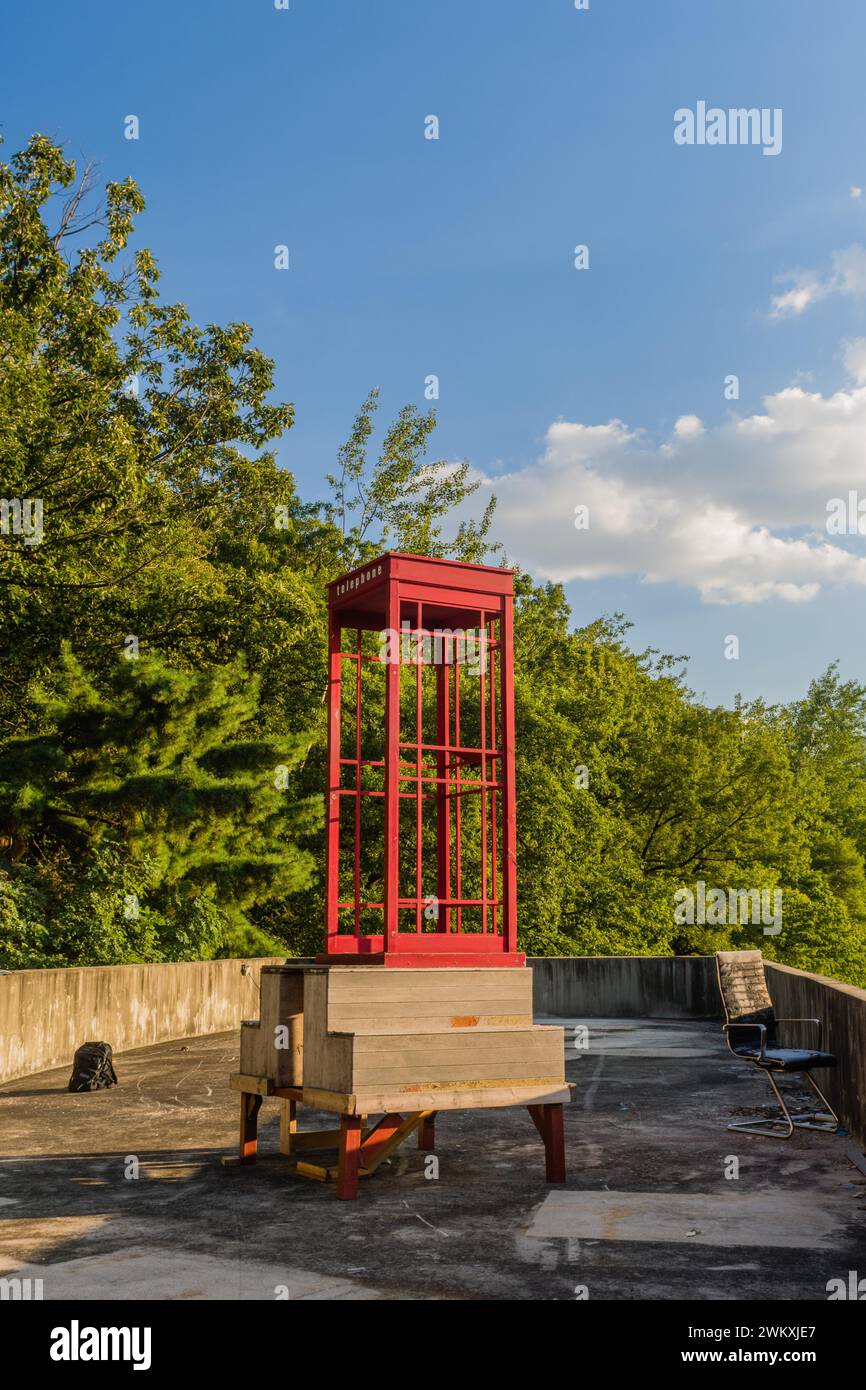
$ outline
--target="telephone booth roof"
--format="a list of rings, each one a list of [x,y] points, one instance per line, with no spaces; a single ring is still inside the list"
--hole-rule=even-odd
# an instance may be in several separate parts
[[[401,600],[409,602],[421,600],[429,610],[428,622],[436,623],[438,606],[452,623],[464,617],[467,624],[472,622],[481,608],[494,615],[501,607],[501,599],[513,595],[514,569],[481,565],[445,559],[427,558],[395,552],[388,552],[360,566],[328,584],[330,609],[338,615],[341,626],[375,628],[384,622],[387,587],[389,580],[398,582]]]

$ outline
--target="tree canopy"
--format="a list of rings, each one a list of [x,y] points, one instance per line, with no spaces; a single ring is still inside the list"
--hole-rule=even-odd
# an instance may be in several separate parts
[[[497,564],[492,500],[474,523],[465,520],[473,486],[467,465],[429,461],[435,415],[407,405],[379,432],[377,391],[363,401],[320,497],[304,500],[274,451],[295,418],[292,404],[273,401],[273,367],[244,324],[195,326],[183,305],[162,302],[154,256],[127,248],[144,199],[132,180],[99,189],[92,168],[80,175],[52,140],[35,135],[25,149],[0,166],[0,495],[6,504],[0,544],[0,967],[186,959],[236,952],[308,954],[322,944],[326,582],[388,548]],[[791,706],[707,707],[688,689],[685,659],[631,650],[626,619],[610,614],[576,629],[561,588],[518,574],[515,632],[518,781],[518,886],[521,945],[531,953],[699,953],[727,945],[754,945],[789,963],[866,985],[866,689],[832,666]],[[774,936],[755,924],[676,921],[675,893],[700,881],[709,887],[782,891],[784,927]],[[41,537],[13,522],[24,499],[41,503]]]

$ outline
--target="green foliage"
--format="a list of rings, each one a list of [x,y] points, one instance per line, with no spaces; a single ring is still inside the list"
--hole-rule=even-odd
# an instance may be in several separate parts
[[[311,883],[315,859],[297,844],[321,823],[321,797],[293,798],[290,778],[307,753],[310,739],[250,737],[258,714],[258,680],[248,678],[242,664],[195,673],[177,671],[153,655],[134,660],[117,659],[107,672],[101,691],[65,644],[51,687],[33,686],[29,702],[38,734],[8,738],[0,747],[0,826],[9,845],[11,862],[36,865],[35,873],[63,882],[71,892],[52,913],[52,940],[64,943],[67,959],[99,964],[100,956],[181,959],[213,954],[223,944],[228,924],[250,927],[245,914],[258,903],[284,896]],[[128,894],[147,903],[133,926],[119,924],[118,909]],[[128,881],[137,865],[144,878]]]
[[[406,405],[377,438],[378,392],[363,401],[322,501],[303,501],[275,452],[294,419],[291,404],[272,401],[273,365],[254,345],[247,324],[195,326],[183,305],[161,302],[157,262],[143,249],[123,263],[144,198],[130,180],[98,191],[47,137],[36,136],[0,170],[0,497],[42,499],[44,538],[0,534],[0,968],[188,959],[231,954],[316,954],[323,931],[321,793],[325,780],[326,582],[388,548],[482,563],[498,551],[489,538],[494,500],[466,521],[475,486],[466,465],[426,460],[436,418]],[[622,617],[603,618],[575,631],[562,589],[518,575],[515,630],[520,940],[530,954],[696,953],[745,944],[794,965],[866,985],[866,689],[830,668],[790,707],[708,708],[686,687],[683,659],[631,650]],[[759,923],[677,924],[673,896],[701,880],[709,887],[781,890],[784,930],[766,937]],[[381,707],[370,700],[365,735],[381,731]]]
[[[324,508],[326,517],[340,530],[344,545],[346,569],[359,562],[370,552],[370,536],[375,535],[374,553],[390,547],[401,552],[435,557],[450,554],[467,561],[482,560],[492,548],[486,541],[495,506],[495,497],[489,499],[480,523],[462,522],[454,541],[444,542],[439,521],[479,488],[469,480],[469,465],[426,462],[427,443],[436,423],[433,410],[421,416],[412,405],[403,408],[385,434],[379,457],[372,469],[368,463],[368,447],[380,394],[374,389],[362,405],[348,439],[339,452],[340,473],[326,476],[334,497]]]
[[[767,708],[760,700],[731,710],[701,706],[683,682],[682,659],[630,651],[625,641],[628,625],[617,615],[572,632],[565,598],[558,586],[535,587],[522,576],[515,630],[516,673],[520,934],[526,949],[564,953],[563,935],[579,954],[702,954],[721,949],[760,947],[768,957],[866,986],[866,859],[862,835],[866,772],[866,688],[840,679],[834,667],[813,684],[804,700],[791,707]],[[674,920],[675,894],[702,881],[710,888],[782,891],[782,932],[764,935],[762,922],[680,925]]]

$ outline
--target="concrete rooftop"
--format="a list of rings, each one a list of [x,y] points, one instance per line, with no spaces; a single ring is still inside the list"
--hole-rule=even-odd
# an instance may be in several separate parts
[[[525,1109],[445,1113],[437,1119],[438,1178],[425,1178],[425,1156],[409,1145],[362,1184],[358,1202],[337,1203],[333,1187],[298,1179],[278,1150],[278,1103],[266,1100],[261,1111],[259,1164],[248,1170],[221,1166],[236,1144],[238,1099],[226,1080],[239,1063],[236,1033],[196,1038],[129,1052],[116,1058],[120,1087],[92,1095],[67,1094],[68,1067],[6,1084],[0,1092],[0,1274],[43,1278],[44,1298],[409,1299],[575,1299],[631,1300],[827,1299],[826,1281],[866,1267],[866,1183],[861,1152],[849,1139],[803,1132],[784,1143],[725,1132],[727,1121],[764,1112],[770,1089],[752,1068],[728,1055],[717,1024],[589,1020],[588,1050],[569,1048],[568,1075],[577,1090],[566,1114],[568,1181],[564,1189],[545,1186],[542,1144]],[[299,1110],[301,1126],[324,1127],[334,1119]],[[739,1179],[724,1178],[729,1155],[739,1158]],[[126,1178],[133,1157],[139,1160],[139,1178]]]

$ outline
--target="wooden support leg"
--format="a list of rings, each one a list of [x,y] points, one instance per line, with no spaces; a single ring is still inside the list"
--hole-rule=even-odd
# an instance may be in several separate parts
[[[297,1101],[292,1098],[283,1098],[281,1102],[280,1135],[280,1152],[285,1155],[290,1155],[296,1150],[297,1121],[296,1117],[297,1109]]]
[[[563,1104],[529,1105],[529,1112],[544,1142],[546,1163],[546,1180],[550,1183],[562,1183],[566,1181],[563,1112]]]
[[[564,1137],[563,1105],[561,1103],[544,1105],[547,1121],[547,1136],[545,1141],[546,1161],[546,1178],[549,1183],[564,1183],[566,1179],[565,1148]]]
[[[352,1200],[358,1197],[358,1180],[361,1134],[361,1118],[355,1115],[341,1115],[337,1183],[337,1197],[341,1200]]]
[[[435,1112],[432,1112],[421,1120],[418,1127],[418,1148],[423,1151],[434,1151],[435,1147]]]
[[[240,1098],[240,1128],[239,1159],[240,1165],[249,1165],[255,1163],[257,1151],[257,1136],[258,1116],[262,1101],[262,1095],[242,1092]]]

